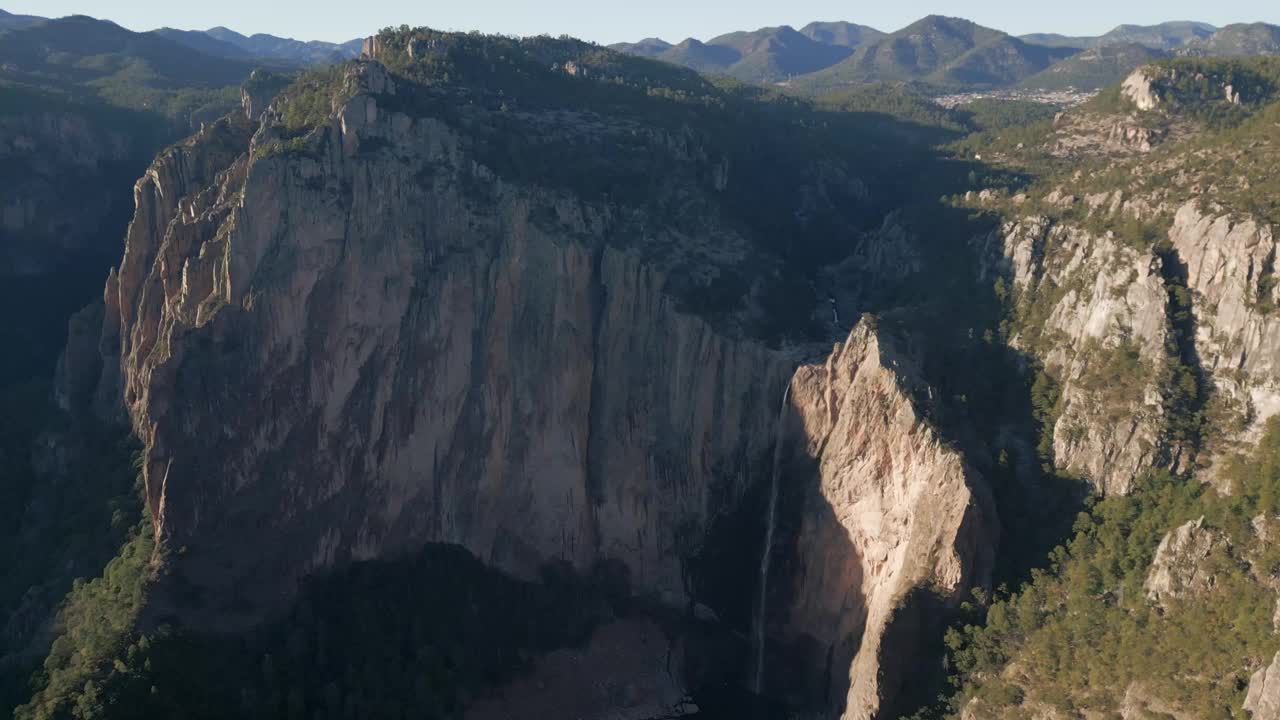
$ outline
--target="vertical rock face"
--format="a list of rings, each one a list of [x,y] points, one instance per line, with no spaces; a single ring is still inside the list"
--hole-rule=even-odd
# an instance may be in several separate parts
[[[1022,326],[1010,343],[1034,356],[1058,382],[1062,391],[1053,431],[1054,460],[1059,468],[1084,477],[1105,493],[1128,493],[1137,474],[1179,454],[1164,438],[1167,421],[1159,376],[1166,363],[1170,330],[1166,313],[1167,296],[1160,257],[1121,244],[1109,235],[1100,236],[1069,225],[1054,224],[1048,218],[1031,216],[1006,224],[998,236],[1005,273],[1011,281]]]
[[[680,607],[696,601],[688,567],[721,519],[744,510],[744,497],[769,483],[778,442],[795,463],[788,482],[804,505],[799,524],[787,527],[797,570],[770,586],[770,644],[816,643],[830,650],[828,709],[844,707],[851,718],[876,717],[897,692],[913,643],[881,644],[887,634],[921,624],[912,594],[923,591],[951,602],[986,578],[996,528],[978,477],[924,420],[911,395],[925,392],[913,359],[866,321],[823,364],[800,367],[796,357],[678,308],[672,280],[705,247],[721,262],[741,261],[746,243],[730,225],[707,213],[693,231],[561,191],[501,179],[474,156],[471,139],[454,124],[395,110],[396,78],[369,61],[351,70],[350,93],[298,149],[284,150],[273,105],[259,123],[235,113],[161,155],[135,189],[137,209],[120,269],[108,279],[103,317],[103,376],[95,400],[104,413],[121,407],[144,444],[147,503],[170,568],[198,600],[163,608],[202,628],[250,624],[291,599],[300,577],[437,543],[460,544],[493,568],[528,579],[554,563],[585,571],[605,562],[625,567],[632,592]],[[778,404],[788,386],[792,395],[780,427]],[[679,684],[670,670],[654,682]],[[678,704],[681,687],[662,685]]]
[[[913,593],[923,590],[954,603],[973,586],[987,582],[998,525],[983,482],[955,448],[948,445],[928,423],[912,396],[929,394],[921,382],[917,361],[895,340],[864,319],[822,364],[801,366],[791,383],[791,401],[795,414],[786,432],[794,446],[786,480],[806,486],[796,542],[792,586],[782,611],[783,635],[791,642],[816,649],[809,656],[825,659],[830,684],[823,694],[847,690],[847,697],[828,698],[835,706],[844,705],[844,718],[883,717],[912,663],[902,661],[910,643],[894,646],[885,639],[891,632],[908,638],[926,619],[915,616]]]
[[[1057,467],[1085,477],[1107,493],[1127,493],[1134,477],[1152,466],[1187,470],[1195,452],[1207,464],[1257,443],[1268,419],[1280,412],[1280,288],[1275,277],[1277,244],[1272,227],[1255,219],[1205,211],[1195,200],[1173,209],[1152,208],[1137,200],[1123,202],[1118,194],[1086,197],[1087,214],[1108,213],[1136,219],[1165,211],[1172,215],[1167,252],[1159,254],[1126,245],[1116,237],[1030,215],[1007,223],[997,237],[1000,270],[1011,285],[1018,327],[1011,343],[1032,355],[1061,384],[1061,399],[1052,435]],[[1190,356],[1204,396],[1206,424],[1200,443],[1172,431],[1171,424],[1192,411],[1173,407],[1169,379],[1177,351]],[[1122,352],[1143,372],[1132,382],[1115,382],[1111,362],[1123,360]],[[1169,305],[1172,296],[1183,297],[1191,311],[1184,329],[1172,326],[1182,311]]]
[[[493,566],[530,578],[546,563],[564,561],[582,570],[603,559],[624,561],[638,589],[684,598],[681,558],[693,553],[709,519],[756,480],[756,461],[767,453],[776,405],[792,361],[755,343],[726,339],[701,320],[677,313],[663,290],[664,277],[626,249],[604,245],[608,211],[489,180],[483,204],[466,198],[459,175],[472,169],[454,134],[438,122],[379,112],[372,96],[357,96],[323,136],[320,156],[223,154],[243,131],[238,119],[224,122],[162,157],[138,186],[139,207],[121,269],[108,292],[108,325],[118,316],[121,398],[147,448],[147,493],[159,538],[188,551],[181,567],[197,585],[226,589],[230,582],[270,596],[304,573],[431,542],[460,543]],[[361,156],[357,144],[380,132],[406,156]],[[437,175],[423,183],[421,167],[431,164]]]
[[[1260,669],[1252,676],[1247,690],[1247,694],[1243,709],[1250,713],[1253,720],[1280,720],[1280,654],[1276,655],[1271,664]]]
[[[1203,368],[1212,378],[1215,401],[1223,412],[1215,428],[1229,441],[1256,442],[1266,421],[1280,411],[1280,287],[1276,281],[1276,240],[1270,227],[1250,219],[1238,220],[1204,213],[1194,201],[1179,208],[1169,236],[1187,272],[1187,284],[1193,295],[1197,327],[1196,340]]]

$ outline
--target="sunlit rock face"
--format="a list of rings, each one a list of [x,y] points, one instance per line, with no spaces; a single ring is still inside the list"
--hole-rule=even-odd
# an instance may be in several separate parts
[[[785,430],[790,446],[783,481],[803,485],[790,576],[775,617],[781,641],[804,649],[799,657],[827,667],[828,685],[811,688],[850,718],[884,717],[909,673],[912,645],[946,607],[964,597],[972,586],[987,583],[998,526],[984,481],[928,421],[917,402],[930,396],[916,358],[903,342],[865,318],[823,363],[800,366],[791,383],[792,415]]]
[[[1280,654],[1276,655],[1270,665],[1261,668],[1251,676],[1243,709],[1251,714],[1252,720],[1275,720],[1280,717]]]
[[[1176,463],[1183,449],[1166,438],[1168,420],[1160,374],[1169,361],[1167,347],[1172,333],[1166,311],[1168,300],[1161,257],[1123,245],[1109,234],[1102,235],[1034,215],[1007,222],[995,237],[1003,273],[1009,278],[1015,306],[1035,322],[1009,341],[1030,354],[1058,381],[1061,397],[1052,429],[1054,463],[1063,471],[1089,480],[1100,492],[1126,495],[1135,481],[1149,468]],[[1118,356],[1143,369],[1128,386],[1105,381],[1107,364]]]

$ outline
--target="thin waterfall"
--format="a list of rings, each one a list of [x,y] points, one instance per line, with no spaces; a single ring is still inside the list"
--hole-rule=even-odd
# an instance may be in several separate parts
[[[753,622],[753,642],[755,653],[754,663],[753,690],[758,694],[762,692],[764,667],[766,610],[768,581],[772,555],[772,547],[776,521],[782,455],[783,435],[786,423],[790,386],[788,382],[783,394],[777,425],[766,522],[766,530],[759,571],[758,595]]]

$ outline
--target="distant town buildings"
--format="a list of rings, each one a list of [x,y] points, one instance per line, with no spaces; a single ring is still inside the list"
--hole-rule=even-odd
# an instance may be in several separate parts
[[[966,105],[979,100],[987,99],[1010,100],[1020,100],[1064,107],[1073,107],[1084,103],[1096,95],[1098,90],[1078,90],[1074,88],[1058,90],[1030,90],[1006,89],[968,92],[935,97],[934,101],[941,106],[950,109]]]

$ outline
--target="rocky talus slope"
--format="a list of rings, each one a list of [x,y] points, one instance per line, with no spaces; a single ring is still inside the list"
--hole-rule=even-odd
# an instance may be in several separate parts
[[[573,162],[600,138],[637,137],[681,172],[665,181],[693,221],[537,183],[487,164],[482,142],[487,123],[508,122],[507,110],[395,74],[367,59],[333,76],[314,124],[299,132],[292,123],[303,100],[286,92],[259,117],[260,99],[161,154],[134,189],[137,209],[120,266],[106,283],[101,363],[66,362],[69,400],[127,420],[143,443],[146,499],[164,566],[148,615],[199,630],[248,628],[288,606],[305,577],[438,544],[456,544],[509,577],[535,580],[551,565],[585,576],[602,567],[620,567],[631,596],[715,624],[759,594],[760,636],[750,654],[764,669],[760,689],[783,697],[794,690],[785,658],[798,652],[807,660],[804,702],[818,713],[859,719],[885,716],[913,659],[914,636],[988,577],[998,526],[982,479],[927,421],[911,393],[926,394],[919,367],[868,319],[836,347],[767,343],[748,332],[751,306],[726,317],[691,308],[689,283],[732,270],[754,285],[778,272],[715,199],[735,179],[727,163],[683,136],[587,112],[528,110],[515,118],[529,144],[560,143],[562,161]],[[683,706],[688,677],[669,668],[654,676],[650,700],[557,701],[566,668],[584,662],[606,674],[589,649],[539,659],[533,677],[503,690],[523,708],[558,708],[595,717],[636,717]],[[696,561],[718,545],[777,562],[779,571],[713,578]],[[453,39],[382,37],[366,50],[392,62],[437,57]],[[597,642],[646,644],[655,630],[643,621],[610,625]],[[557,63],[554,76],[588,84],[595,69],[579,61]],[[805,192],[809,216],[832,197]],[[916,607],[908,598],[926,589],[939,603]],[[770,488],[789,499],[763,513]],[[476,707],[477,718],[505,707],[492,699]]]

